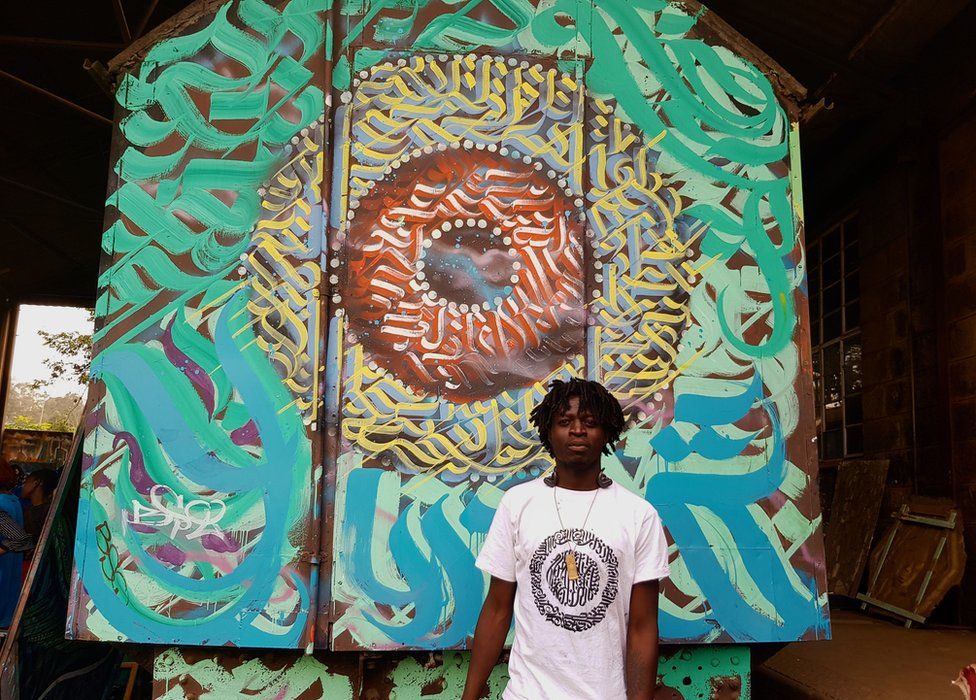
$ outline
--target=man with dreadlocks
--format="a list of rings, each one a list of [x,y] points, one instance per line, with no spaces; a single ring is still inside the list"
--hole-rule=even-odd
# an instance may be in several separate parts
[[[600,383],[573,378],[566,382],[555,380],[541,403],[530,414],[542,444],[556,463],[552,475],[510,488],[501,500],[476,565],[491,576],[488,594],[478,621],[463,700],[480,698],[515,616],[515,635],[509,662],[509,680],[503,700],[650,700],[654,695],[658,652],[657,607],[660,580],[669,574],[667,544],[658,514],[648,502],[614,483],[600,470],[601,454],[610,454],[626,425],[619,402]]]

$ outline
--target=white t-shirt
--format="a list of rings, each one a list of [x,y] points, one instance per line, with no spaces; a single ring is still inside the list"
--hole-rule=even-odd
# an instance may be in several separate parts
[[[489,575],[518,584],[514,608],[515,634],[509,661],[510,680],[503,695],[504,700],[612,700],[626,698],[624,670],[628,614],[633,583],[661,579],[669,574],[667,543],[658,513],[649,503],[615,483],[605,489],[578,491],[548,487],[541,478],[509,489],[503,496],[476,564]],[[578,579],[570,580],[565,553],[573,547]],[[564,530],[560,525],[554,499],[558,499]],[[585,529],[580,529],[592,502]]]

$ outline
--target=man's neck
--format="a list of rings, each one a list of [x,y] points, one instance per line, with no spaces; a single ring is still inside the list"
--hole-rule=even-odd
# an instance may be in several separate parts
[[[557,485],[562,488],[578,491],[585,491],[594,490],[598,488],[599,463],[586,468],[580,469],[570,469],[556,464]]]
[[[38,495],[32,494],[30,498],[31,504],[34,506],[38,506],[44,504],[48,501],[47,497],[43,495]]]

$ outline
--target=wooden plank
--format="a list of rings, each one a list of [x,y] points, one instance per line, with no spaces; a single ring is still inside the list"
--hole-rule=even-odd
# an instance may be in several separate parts
[[[910,620],[924,624],[925,618],[918,615],[910,611],[887,603],[881,600],[876,599],[864,594],[857,594],[857,599],[863,602],[862,609],[869,605],[874,606]]]
[[[868,556],[876,525],[888,467],[888,460],[856,460],[842,463],[837,471],[837,479],[831,509],[831,516],[826,528],[825,554],[828,572],[828,592],[851,597],[856,595]]]

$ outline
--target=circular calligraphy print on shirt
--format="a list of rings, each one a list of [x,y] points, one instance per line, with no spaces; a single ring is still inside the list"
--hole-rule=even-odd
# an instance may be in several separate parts
[[[587,630],[603,620],[618,591],[618,560],[611,547],[590,532],[579,529],[559,530],[542,542],[533,555],[530,564],[530,579],[533,598],[539,611],[548,622],[576,633]],[[577,579],[570,579],[566,556],[569,551],[575,552]]]

